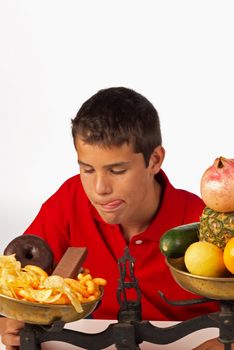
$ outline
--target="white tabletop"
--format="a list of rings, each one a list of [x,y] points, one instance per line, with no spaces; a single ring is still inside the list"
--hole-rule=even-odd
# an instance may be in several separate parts
[[[139,347],[143,350],[157,350],[161,349],[170,350],[190,350],[196,346],[207,340],[218,336],[218,328],[207,328],[193,333],[177,341],[170,344],[164,345],[159,345],[146,342],[141,343]],[[96,333],[105,330],[110,323],[114,323],[117,321],[99,320],[81,320],[76,322],[70,323],[66,325],[66,328],[76,330],[87,333]],[[76,346],[60,342],[51,342],[53,341],[42,344],[42,350],[76,350],[81,349]],[[172,322],[152,321],[151,323],[159,327],[165,327],[172,326],[178,322]],[[116,350],[115,346],[113,345],[105,349],[112,350]]]

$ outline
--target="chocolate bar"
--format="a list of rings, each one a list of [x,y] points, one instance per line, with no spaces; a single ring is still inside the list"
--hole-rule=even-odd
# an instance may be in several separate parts
[[[76,278],[81,269],[82,265],[85,260],[87,256],[87,252],[88,252],[86,247],[69,247],[57,265],[52,273],[52,275],[56,275],[60,276],[64,278]]]

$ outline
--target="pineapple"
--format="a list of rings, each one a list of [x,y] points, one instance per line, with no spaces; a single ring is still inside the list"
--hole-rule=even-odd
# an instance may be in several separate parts
[[[234,211],[230,212],[221,212],[215,211],[208,207],[205,207],[202,214],[200,218],[200,222],[199,239],[201,241],[206,241],[212,243],[216,245],[223,250],[228,241],[234,234]]]

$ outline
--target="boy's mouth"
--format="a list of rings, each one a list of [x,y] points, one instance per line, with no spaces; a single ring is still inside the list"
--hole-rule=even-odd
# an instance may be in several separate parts
[[[111,201],[103,203],[99,203],[100,208],[105,211],[110,211],[118,209],[124,202],[123,200],[115,200]]]

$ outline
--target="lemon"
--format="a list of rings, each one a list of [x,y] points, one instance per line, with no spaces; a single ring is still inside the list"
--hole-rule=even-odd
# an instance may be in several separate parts
[[[222,249],[211,243],[203,241],[197,241],[199,242],[192,243],[187,249],[185,253],[184,259],[185,265],[189,272],[195,275],[210,277],[219,277],[226,276],[227,272],[223,259],[223,253]]]

